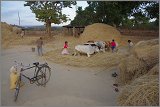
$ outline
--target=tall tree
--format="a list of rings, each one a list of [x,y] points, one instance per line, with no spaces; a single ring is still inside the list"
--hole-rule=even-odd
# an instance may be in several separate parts
[[[87,1],[87,2],[89,6],[84,9],[85,10],[80,10],[75,18],[72,22],[74,22],[74,24],[78,23],[80,25],[86,25],[94,23],[105,23],[110,25],[123,26],[128,26],[132,27],[135,26],[135,27],[140,25],[143,24],[149,23],[149,20],[153,18],[156,18],[156,21],[158,22],[160,21],[157,21],[159,18],[159,3],[154,1]],[[129,18],[133,17],[132,18],[132,19]],[[84,18],[85,16],[85,20]]]
[[[46,30],[50,37],[51,35],[51,25],[52,23],[57,24],[59,24],[67,21],[68,20],[70,19],[66,16],[68,15],[62,14],[62,8],[63,8],[67,7],[72,8],[71,5],[76,5],[76,1],[25,1],[27,2],[23,5],[26,6],[30,6],[30,8],[35,15],[37,19],[36,20],[40,21],[45,23],[46,27]]]
[[[159,1],[155,2],[157,1],[153,2],[150,2],[146,7],[146,12],[149,14],[147,14],[149,18],[153,19],[154,17],[156,19],[155,22],[156,25],[159,26]]]
[[[82,7],[78,7],[78,10],[76,12],[77,14],[73,21],[71,21],[71,25],[74,26],[84,26],[94,23],[96,18],[95,19],[95,14],[93,8],[89,7],[86,7],[85,10],[82,10]]]

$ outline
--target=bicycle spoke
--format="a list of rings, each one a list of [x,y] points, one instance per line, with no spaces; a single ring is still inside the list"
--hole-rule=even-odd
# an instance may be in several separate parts
[[[36,77],[40,76],[42,77],[38,80],[37,81],[38,84],[40,85],[44,85],[49,81],[50,77],[50,68],[47,66],[42,66],[38,71],[36,76],[38,76]]]

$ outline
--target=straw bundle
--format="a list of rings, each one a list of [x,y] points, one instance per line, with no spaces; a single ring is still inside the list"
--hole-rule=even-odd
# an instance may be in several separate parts
[[[120,37],[121,35],[119,31],[115,28],[106,24],[98,23],[94,23],[96,24],[89,25],[86,27],[83,33],[80,37],[80,39],[82,42],[86,42],[91,40],[96,41],[102,40],[105,41],[111,41],[113,39],[119,43],[120,41]]]
[[[135,45],[136,48],[140,47],[141,48],[148,45],[151,46],[159,44],[159,39],[150,39],[152,40],[140,41]]]
[[[141,61],[134,56],[135,55],[130,55],[130,56],[126,58],[122,61],[121,62],[118,67],[119,67],[119,71],[118,82],[119,84],[124,85],[130,82],[132,82],[130,81],[142,75],[146,74],[147,69],[146,68],[146,64],[142,61]]]
[[[145,76],[147,75],[143,76],[139,78],[138,78],[129,85],[125,86],[122,91],[121,91],[119,96],[118,99],[118,104],[122,106],[158,106],[159,104],[159,90],[158,75],[149,75]]]
[[[159,63],[155,65],[147,74],[148,75],[159,75]]]
[[[155,64],[159,62],[159,50],[158,50],[159,48],[158,39],[154,39],[152,40],[147,40],[145,43],[144,41],[137,43],[133,50],[133,52],[136,56],[137,58],[145,62],[148,68],[148,69],[152,68]]]

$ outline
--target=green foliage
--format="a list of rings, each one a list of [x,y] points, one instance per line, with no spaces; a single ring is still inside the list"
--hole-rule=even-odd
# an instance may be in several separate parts
[[[86,2],[90,5],[83,10],[82,9],[81,7],[78,11],[77,9],[77,14],[75,18],[71,23],[71,25],[85,26],[94,23],[105,23],[111,25],[115,25],[118,27],[130,27],[130,28],[142,26],[148,26],[150,22],[148,21],[151,19],[156,18],[155,25],[158,25],[159,23],[159,3],[154,1],[88,1]],[[132,18],[132,19],[129,18],[133,17]]]
[[[30,10],[31,9],[34,14],[35,12],[36,20],[43,22],[45,22],[46,30],[46,31],[49,35],[50,37],[51,35],[51,25],[52,23],[57,24],[63,23],[64,22],[68,22],[66,21],[70,19],[64,14],[62,14],[62,8],[63,8],[67,7],[72,8],[71,5],[75,5],[76,3],[76,1],[26,1],[26,5],[25,3],[24,6],[30,6]]]
[[[38,21],[45,22],[50,21],[52,23],[59,24],[67,21],[68,20],[70,19],[64,14],[62,14],[62,8],[69,7],[71,8],[71,5],[75,5],[77,3],[74,1],[26,1],[26,5],[25,3],[24,6],[30,6],[30,10],[31,9],[34,14],[35,12],[36,17]]]
[[[78,7],[78,8],[77,12],[76,10],[77,14],[73,21],[71,21],[71,25],[78,26],[85,26],[91,24],[95,22],[95,19],[94,21],[95,18],[94,19],[95,14],[93,11],[94,11],[93,8],[89,7],[85,7],[87,8],[84,10],[82,10],[82,7]]]

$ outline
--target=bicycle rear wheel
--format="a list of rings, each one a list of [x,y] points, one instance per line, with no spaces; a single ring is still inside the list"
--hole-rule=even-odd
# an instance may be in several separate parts
[[[20,79],[17,80],[19,81],[17,81],[15,91],[14,96],[14,100],[16,103],[17,100],[20,88]]]
[[[49,81],[51,74],[51,70],[49,66],[45,65],[41,67],[40,67],[37,72],[36,76],[37,80],[36,83],[37,81],[38,85],[47,85],[45,84]]]

